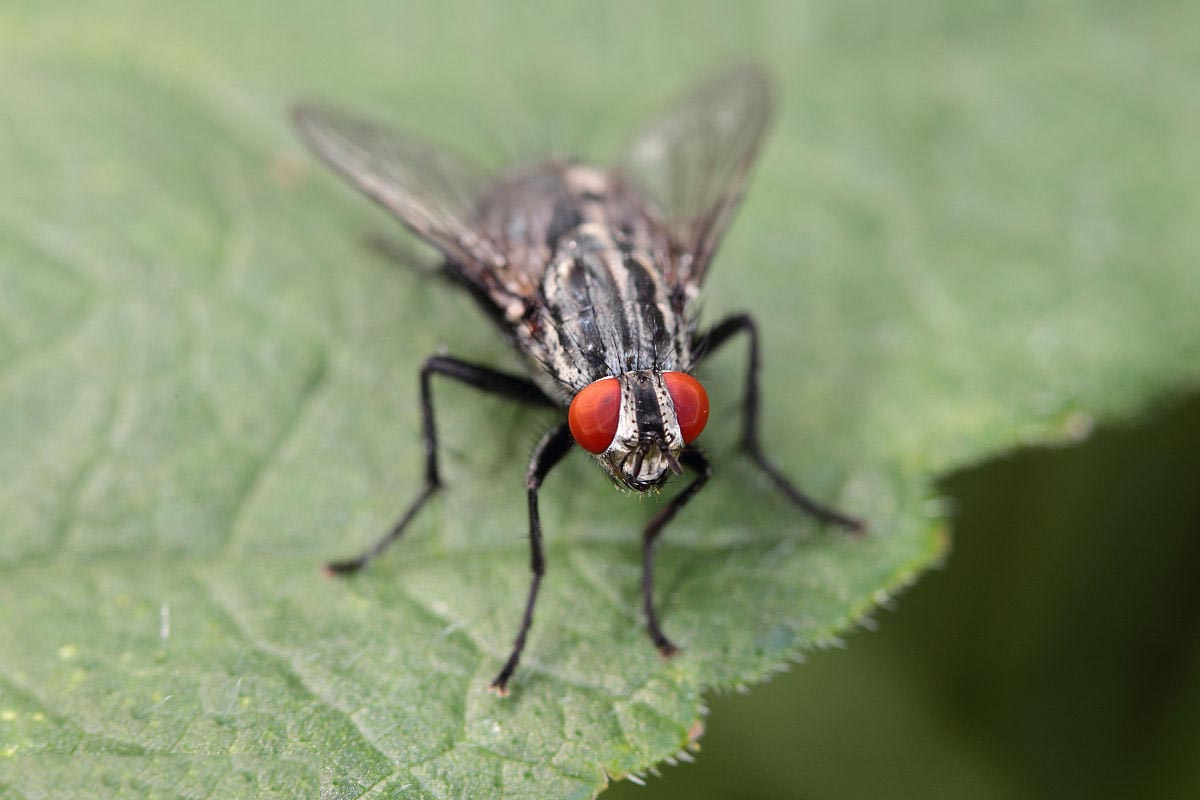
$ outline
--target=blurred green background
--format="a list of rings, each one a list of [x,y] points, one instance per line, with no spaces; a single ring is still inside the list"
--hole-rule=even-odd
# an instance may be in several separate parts
[[[942,486],[955,501],[955,543],[944,569],[927,574],[894,607],[875,614],[876,630],[852,634],[846,650],[825,651],[747,696],[717,696],[696,764],[666,769],[645,788],[619,783],[605,798],[1024,798],[1028,797],[1191,798],[1200,793],[1200,398],[1166,408],[1139,424],[1100,430],[1087,443],[1067,449],[1029,449],[951,476]]]

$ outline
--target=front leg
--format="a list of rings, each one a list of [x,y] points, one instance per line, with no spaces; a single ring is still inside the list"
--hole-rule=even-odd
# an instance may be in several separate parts
[[[643,535],[643,569],[642,582],[643,608],[647,625],[647,631],[655,645],[663,656],[670,657],[678,652],[678,648],[666,637],[661,628],[653,601],[654,557],[657,540],[663,528],[688,501],[702,488],[712,475],[711,465],[699,450],[690,447],[684,450],[680,459],[681,464],[696,473],[696,478],[655,515],[645,527]]]
[[[696,342],[696,352],[701,353],[700,360],[708,357],[737,333],[745,333],[749,339],[749,357],[745,390],[745,404],[741,442],[742,447],[754,462],[795,505],[822,521],[839,525],[856,533],[866,531],[866,522],[824,505],[811,498],[792,483],[766,458],[761,449],[758,426],[760,402],[758,379],[759,371],[759,345],[756,325],[748,314],[730,316],[717,324]]]
[[[531,458],[526,479],[528,503],[532,578],[519,630],[509,657],[499,674],[488,688],[501,697],[507,696],[508,690],[507,685],[517,666],[525,644],[545,567],[540,519],[538,507],[538,491],[545,477],[570,449],[573,443],[568,424],[564,421],[546,433],[538,443]]]
[[[425,360],[420,371],[420,393],[425,459],[425,484],[419,494],[392,528],[356,557],[327,564],[326,571],[331,574],[350,574],[359,571],[377,557],[393,542],[401,537],[416,514],[441,486],[437,455],[437,440],[432,399],[431,380],[434,375],[445,376],[483,391],[527,404],[555,406],[537,386],[527,379],[461,360],[442,356],[434,356]]]

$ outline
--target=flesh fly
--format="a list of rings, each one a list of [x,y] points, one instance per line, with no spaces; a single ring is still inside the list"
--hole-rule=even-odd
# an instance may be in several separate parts
[[[526,473],[533,578],[511,654],[490,687],[503,697],[523,651],[545,568],[537,495],[547,474],[575,444],[592,454],[616,483],[636,492],[651,491],[687,469],[694,477],[648,523],[643,532],[643,606],[648,634],[665,657],[678,651],[660,627],[653,600],[654,552],[661,530],[708,481],[713,469],[695,442],[709,419],[707,391],[692,374],[701,361],[740,333],[749,343],[741,445],[752,460],[794,504],[821,520],[859,531],[864,523],[808,498],[764,457],[759,440],[759,340],[753,318],[734,314],[701,332],[692,307],[740,196],[773,114],[770,80],[756,67],[744,66],[711,77],[641,129],[615,163],[604,168],[573,160],[545,160],[490,176],[447,151],[404,133],[324,107],[303,105],[294,110],[294,122],[307,145],[351,184],[392,213],[412,232],[441,252],[445,277],[471,293],[528,364],[528,377],[443,355],[429,356],[419,372],[425,453],[425,485],[395,525],[357,558],[328,564],[331,573],[358,572],[400,536],[440,485],[431,383],[435,375],[519,402],[558,408],[566,415],[538,441]]]

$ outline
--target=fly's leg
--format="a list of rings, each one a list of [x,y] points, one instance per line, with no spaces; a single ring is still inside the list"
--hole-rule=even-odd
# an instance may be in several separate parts
[[[754,462],[795,505],[821,521],[836,524],[856,533],[866,531],[865,521],[824,505],[805,494],[782,474],[764,455],[760,445],[758,428],[760,401],[758,378],[759,374],[759,345],[756,325],[750,316],[742,314],[728,317],[713,327],[698,343],[702,353],[701,359],[708,357],[737,333],[745,333],[749,339],[749,359],[745,389],[745,406],[741,439],[742,447]]]
[[[662,655],[668,657],[672,656],[679,650],[666,636],[661,629],[653,600],[654,558],[657,541],[663,528],[688,501],[702,488],[712,475],[712,468],[708,461],[699,451],[689,447],[683,451],[680,462],[697,474],[695,479],[679,493],[649,521],[644,530],[642,554],[643,560],[642,588],[644,613],[646,618],[647,632]]]
[[[332,562],[326,565],[326,571],[331,574],[350,574],[359,571],[377,557],[394,541],[400,538],[414,517],[441,485],[438,467],[436,434],[430,381],[434,375],[445,376],[483,391],[528,404],[550,406],[554,405],[536,385],[524,378],[449,357],[432,356],[423,363],[420,373],[420,387],[425,459],[425,484],[421,491],[393,527],[358,556],[347,560]]]
[[[488,688],[501,697],[507,696],[508,690],[507,685],[517,666],[526,642],[541,581],[545,571],[541,526],[538,508],[538,491],[545,477],[570,449],[573,443],[568,424],[564,422],[547,432],[538,443],[531,458],[526,477],[529,515],[529,529],[532,577],[520,626],[510,655],[500,672]]]

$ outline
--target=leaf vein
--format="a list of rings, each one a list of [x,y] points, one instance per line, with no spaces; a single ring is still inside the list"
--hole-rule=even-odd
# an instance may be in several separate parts
[[[243,483],[242,490],[233,503],[226,528],[226,551],[235,548],[238,530],[243,517],[247,512],[276,459],[300,428],[306,410],[325,382],[328,375],[328,363],[326,354],[321,353],[315,365],[304,384],[289,416],[283,423],[279,432],[263,454],[254,463],[251,473]]]
[[[344,718],[358,734],[364,746],[388,763],[396,764],[396,760],[379,749],[351,713],[339,707],[310,686],[287,654],[256,638],[236,607],[225,602],[210,581],[202,576],[196,576],[196,581],[214,609],[218,614],[226,619],[229,625],[253,651],[278,664],[293,685],[297,686],[315,702]]]

